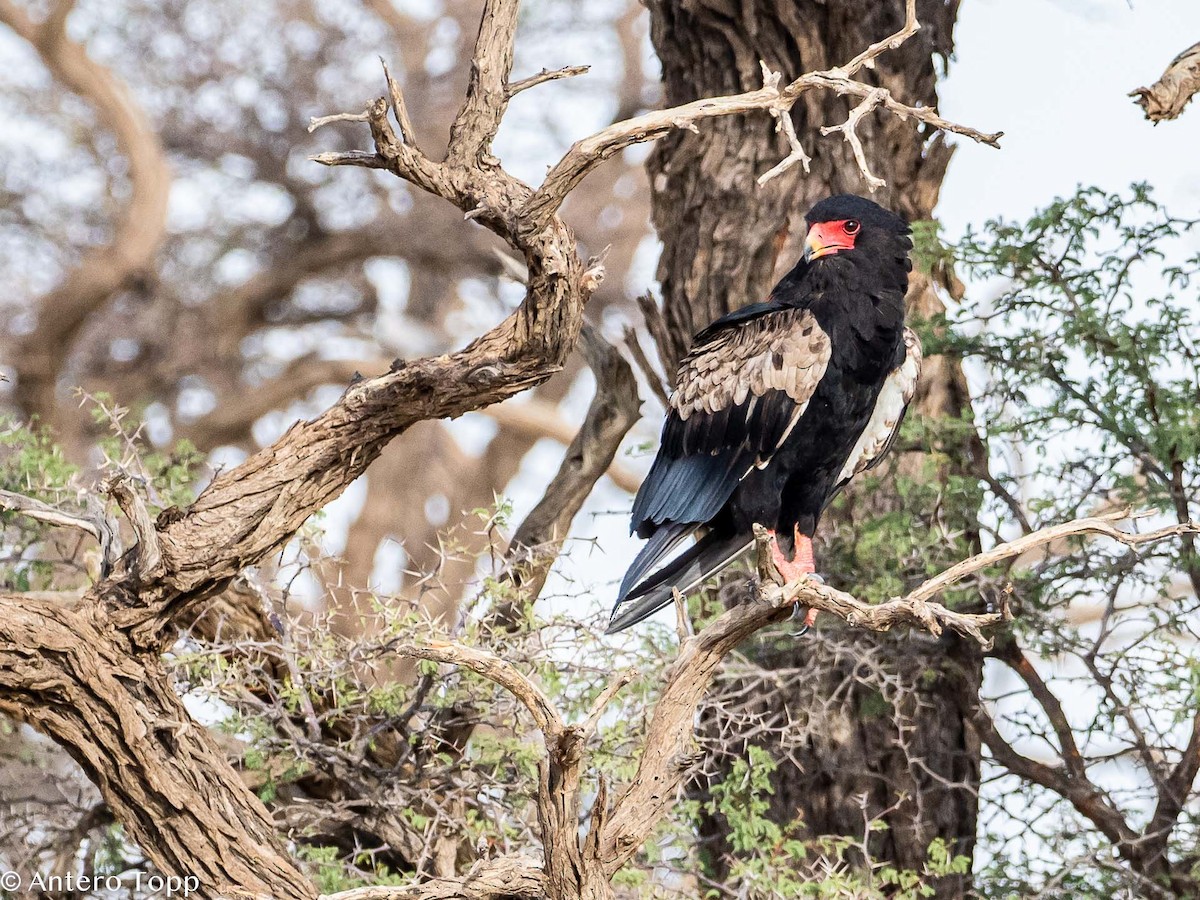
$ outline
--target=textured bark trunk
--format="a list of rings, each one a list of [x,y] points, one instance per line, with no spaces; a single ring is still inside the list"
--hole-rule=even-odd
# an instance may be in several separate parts
[[[763,665],[812,671],[811,690],[796,698],[773,692],[758,699],[765,714],[810,723],[809,737],[779,753],[772,813],[782,822],[802,818],[808,834],[862,835],[864,812],[881,815],[890,828],[872,838],[872,857],[920,870],[932,839],[942,836],[955,852],[970,855],[974,845],[980,748],[964,722],[981,678],[979,652],[958,640],[928,641],[848,633],[828,638],[807,638],[760,655]],[[797,166],[759,189],[754,180],[787,154],[786,143],[766,114],[707,121],[697,134],[681,130],[661,140],[648,162],[653,188],[653,220],[665,248],[659,266],[665,324],[657,336],[669,371],[698,328],[731,309],[764,298],[775,280],[798,257],[805,212],[816,200],[836,192],[868,193],[847,143],[819,136],[820,125],[843,123],[850,108],[848,99],[824,92],[805,95],[793,112],[797,132],[813,159],[810,175]],[[787,81],[809,70],[837,66],[902,25],[903,0],[777,0],[666,2],[650,2],[653,42],[661,59],[667,104],[757,88],[762,82],[760,59]],[[912,219],[930,218],[952,150],[937,136],[876,110],[858,126],[872,171],[889,183],[872,198]],[[863,77],[891,90],[902,102],[936,104],[937,62],[950,56],[957,0],[923,0],[917,4],[922,30],[899,49],[886,54]],[[927,415],[958,416],[970,405],[960,369],[953,361],[934,358],[928,361],[916,409]],[[882,714],[854,669],[867,657],[884,661],[889,675],[913,686]],[[899,501],[884,490],[869,497],[851,495],[844,514],[827,516],[822,533],[853,534],[854,522],[897,508]],[[910,311],[927,317],[943,308],[927,279],[915,276],[909,299]],[[722,876],[723,828],[715,818],[705,823],[714,875]],[[971,883],[966,876],[943,878],[936,885],[939,897],[961,896]],[[830,695],[851,685],[834,723],[829,709],[804,701]],[[910,475],[921,470],[921,454],[908,454],[897,466]],[[970,470],[967,446],[952,455],[954,471]],[[854,572],[826,574],[841,587],[855,588]]]

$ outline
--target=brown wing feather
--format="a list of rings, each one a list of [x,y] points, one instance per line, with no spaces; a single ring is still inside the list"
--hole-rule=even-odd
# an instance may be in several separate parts
[[[760,398],[772,390],[782,391],[797,405],[807,404],[824,373],[831,354],[830,340],[809,310],[786,309],[719,331],[709,340],[693,348],[681,363],[670,405],[684,422],[695,413],[711,413],[744,403],[751,397]]]
[[[785,308],[755,309],[707,328],[682,362],[658,454],[634,502],[631,521],[639,533],[648,534],[661,522],[705,523],[717,513],[741,481],[756,466],[766,465],[801,417],[826,370],[831,352],[829,340],[809,311]]]

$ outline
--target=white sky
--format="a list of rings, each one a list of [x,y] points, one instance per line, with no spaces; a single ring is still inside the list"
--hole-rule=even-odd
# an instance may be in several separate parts
[[[939,91],[943,116],[987,131],[1004,130],[1000,151],[962,141],[944,184],[938,214],[951,236],[992,216],[1021,217],[1081,184],[1117,191],[1136,181],[1149,181],[1157,187],[1156,197],[1180,216],[1195,213],[1200,202],[1200,101],[1187,108],[1180,119],[1153,127],[1127,93],[1155,81],[1173,56],[1200,39],[1200,2],[1192,0],[1044,0],[968,0],[963,4],[956,33],[957,57]]]

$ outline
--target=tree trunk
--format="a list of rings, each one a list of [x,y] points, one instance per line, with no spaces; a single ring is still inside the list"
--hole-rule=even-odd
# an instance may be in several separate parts
[[[797,696],[766,692],[755,701],[782,721],[810,722],[809,737],[779,753],[772,813],[785,823],[802,816],[807,834],[862,835],[864,812],[881,815],[890,828],[872,838],[871,856],[910,869],[922,869],[931,840],[941,836],[955,852],[970,856],[974,843],[979,775],[979,745],[964,722],[979,685],[981,662],[978,650],[950,637],[939,642],[826,632],[759,653],[762,665],[810,671],[809,689]],[[852,105],[829,91],[806,94],[792,112],[797,133],[813,159],[810,175],[797,165],[760,188],[755,179],[788,154],[786,141],[766,114],[722,118],[705,123],[698,134],[680,130],[661,140],[650,159],[654,223],[665,248],[659,266],[665,326],[657,336],[669,372],[697,329],[733,308],[765,298],[776,279],[796,261],[803,238],[803,214],[815,201],[834,193],[869,193],[848,145],[837,137],[821,137],[819,127],[843,123]],[[652,39],[661,60],[667,105],[758,88],[763,82],[760,60],[788,81],[807,71],[837,66],[899,28],[903,20],[903,0],[752,0],[742,3],[702,0],[686,4],[652,0]],[[914,220],[930,218],[953,149],[913,124],[876,111],[863,119],[858,128],[872,172],[888,182],[872,198]],[[922,0],[917,4],[921,31],[863,75],[907,103],[936,104],[936,63],[950,55],[958,0]],[[954,361],[932,358],[927,363],[916,411],[931,416],[959,416],[970,404],[960,368]],[[899,499],[886,490],[849,497],[843,512],[827,514],[822,536],[854,534],[854,521],[899,508]],[[880,715],[876,690],[855,674],[862,658],[881,660],[888,676],[909,687]],[[909,311],[927,317],[943,308],[926,277],[914,276]],[[830,728],[829,711],[803,701],[831,695],[842,684],[852,685],[840,708],[853,713]],[[714,874],[721,878],[724,840],[720,821],[705,822]],[[961,896],[971,883],[965,876],[942,878],[936,885],[940,897]],[[951,448],[952,470],[970,470],[966,445]],[[921,471],[922,454],[901,456],[897,468],[911,475]],[[856,574],[824,572],[837,585],[853,591]]]

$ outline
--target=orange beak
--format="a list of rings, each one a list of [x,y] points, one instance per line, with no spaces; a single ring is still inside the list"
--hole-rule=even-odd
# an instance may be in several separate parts
[[[818,258],[854,248],[854,235],[845,233],[845,221],[831,221],[813,224],[809,230],[805,242],[803,255],[806,263]]]

